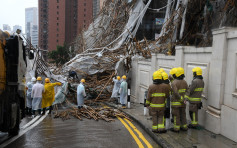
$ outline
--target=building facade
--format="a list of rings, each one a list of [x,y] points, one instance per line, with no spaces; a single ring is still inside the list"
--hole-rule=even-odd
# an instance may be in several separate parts
[[[39,16],[39,44],[40,48],[46,50],[50,51],[55,50],[57,49],[57,45],[61,45],[61,46],[65,43],[68,45],[72,44],[77,35],[84,29],[86,29],[92,21],[93,19],[93,0],[38,0]]]
[[[18,29],[22,30],[22,26],[18,25],[14,25],[16,26],[13,26],[13,32],[16,32],[17,28]]]
[[[93,19],[95,19],[99,13],[100,11],[100,0],[93,0]]]
[[[26,38],[33,43],[34,41],[34,46],[38,45],[38,41],[36,43],[36,40],[38,40],[38,31],[35,30],[36,28],[38,29],[38,12],[38,8],[36,7],[32,7],[30,8],[26,8],[25,11],[25,30]],[[36,32],[37,34],[37,35],[35,34]]]
[[[3,30],[6,31],[12,32],[11,31],[11,27],[7,24],[3,24]]]

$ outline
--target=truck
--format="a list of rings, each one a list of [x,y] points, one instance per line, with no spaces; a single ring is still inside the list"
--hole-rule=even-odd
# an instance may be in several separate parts
[[[27,63],[26,60],[26,55],[25,48],[23,40],[19,34],[15,32],[12,36],[7,32],[0,30],[0,132],[7,132],[11,135],[17,135],[19,132],[21,119],[25,116],[24,109],[25,111],[25,76]]]

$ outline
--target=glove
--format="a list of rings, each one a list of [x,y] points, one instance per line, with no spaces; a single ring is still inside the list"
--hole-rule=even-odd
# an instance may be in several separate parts
[[[200,109],[204,106],[203,105],[201,101],[198,105],[198,109]]]

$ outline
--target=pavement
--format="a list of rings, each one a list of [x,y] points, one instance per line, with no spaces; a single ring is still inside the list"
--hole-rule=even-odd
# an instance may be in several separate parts
[[[144,105],[142,104],[135,103],[131,102],[131,108],[129,109],[120,109],[125,113],[138,124],[150,135],[152,139],[158,143],[161,147],[170,148],[184,148],[182,147],[189,148],[237,148],[237,143],[221,135],[217,135],[211,132],[204,129],[205,128],[195,129],[190,129],[187,131],[180,131],[179,133],[175,133],[169,130],[165,133],[161,134],[151,132],[152,121],[149,115],[144,116]],[[105,104],[107,105],[116,108],[121,108],[121,107],[111,102]],[[174,126],[171,123],[170,127]]]

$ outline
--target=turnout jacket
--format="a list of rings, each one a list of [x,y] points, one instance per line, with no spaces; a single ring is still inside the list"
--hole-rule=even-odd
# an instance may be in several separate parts
[[[185,107],[184,101],[184,97],[186,92],[188,88],[187,82],[184,80],[175,79],[171,84],[172,90],[171,105],[173,107]]]
[[[197,104],[201,102],[201,98],[204,87],[204,81],[202,79],[198,78],[194,78],[187,93],[187,97],[190,103],[195,103]]]
[[[166,100],[169,96],[170,92],[170,88],[167,84],[163,84],[163,83],[161,84],[151,84],[148,89],[148,93],[147,97],[146,104],[150,106],[152,111],[160,110],[164,110],[165,108]]]

